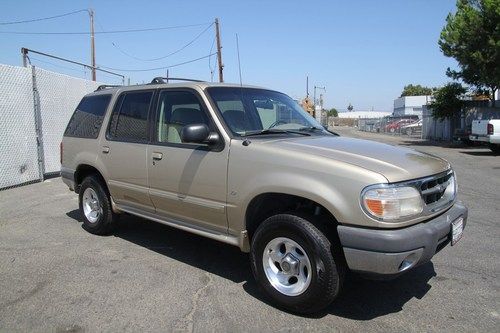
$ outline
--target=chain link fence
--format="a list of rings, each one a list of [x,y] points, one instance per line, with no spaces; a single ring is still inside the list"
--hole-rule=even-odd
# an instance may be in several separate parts
[[[361,118],[357,119],[358,129],[362,131],[381,133],[392,135],[399,135],[417,138],[422,138],[423,128],[423,121],[417,115],[412,115],[410,116],[404,116],[400,117],[392,116],[380,118]]]
[[[100,83],[56,73],[33,67],[19,67],[0,64],[0,113],[1,117],[0,128],[0,156],[2,160],[0,167],[0,190],[25,183],[43,180],[44,176],[56,174],[60,171],[59,152],[59,144],[68,121],[81,98],[86,94],[95,90]]]

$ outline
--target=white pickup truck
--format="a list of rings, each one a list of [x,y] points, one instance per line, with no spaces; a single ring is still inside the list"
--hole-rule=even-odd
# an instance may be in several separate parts
[[[473,120],[472,125],[471,134],[468,138],[472,141],[478,141],[487,143],[492,151],[497,154],[500,154],[500,119],[493,119],[489,120]]]

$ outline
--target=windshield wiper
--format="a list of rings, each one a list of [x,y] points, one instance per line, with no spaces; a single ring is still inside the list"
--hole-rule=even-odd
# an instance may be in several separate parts
[[[309,135],[311,134],[293,130],[272,129],[271,129],[266,129],[258,131],[247,133],[241,136],[251,136],[258,135],[277,134],[296,134],[306,136],[311,136]]]
[[[315,131],[319,130],[321,131],[325,131],[335,136],[341,136],[338,133],[331,131],[325,128],[321,128],[314,126],[310,126],[312,127],[303,127],[298,130],[301,131]]]
[[[310,132],[319,130],[322,131],[325,129],[319,127],[313,126],[308,126],[306,127],[302,127],[297,130],[300,131],[310,131]]]

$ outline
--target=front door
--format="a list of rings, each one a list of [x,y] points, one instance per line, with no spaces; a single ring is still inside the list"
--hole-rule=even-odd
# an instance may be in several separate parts
[[[171,219],[196,225],[200,228],[223,233],[227,232],[226,207],[226,188],[228,153],[229,149],[228,145],[223,145],[215,150],[211,149],[206,145],[182,143],[181,138],[182,127],[189,124],[202,123],[207,124],[211,130],[215,131],[216,127],[211,118],[197,92],[190,90],[166,90],[160,92],[157,104],[155,119],[153,126],[153,141],[148,148],[149,180],[150,196],[158,214]]]

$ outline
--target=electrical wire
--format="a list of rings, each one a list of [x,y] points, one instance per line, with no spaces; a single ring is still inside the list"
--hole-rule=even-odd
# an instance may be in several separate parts
[[[208,55],[194,59],[176,64],[172,65],[154,68],[144,69],[121,69],[103,66],[98,66],[98,68],[103,68],[109,70],[119,71],[124,72],[144,72],[149,71],[162,70],[180,66],[183,65],[205,59],[216,54],[217,53],[213,53]]]
[[[151,28],[135,29],[121,30],[99,31],[94,32],[94,34],[112,34],[125,33],[144,32],[165,30],[178,29],[191,27],[204,26],[210,23],[199,23],[201,24],[180,25],[176,26],[172,26]],[[90,35],[92,32],[33,32],[11,31],[0,31],[0,34],[4,34],[27,35]]]
[[[208,30],[215,24],[213,23],[209,25],[202,31],[186,44],[180,48],[172,52],[171,52],[164,56],[153,58],[142,58],[132,55],[125,51],[121,48],[113,41],[109,40],[112,45],[119,51],[123,54],[133,59],[141,61],[156,61],[161,60],[176,54],[182,51],[191,45],[196,41]],[[98,23],[102,30],[104,30],[99,22]]]
[[[86,9],[80,9],[82,10],[78,10],[71,12],[54,16],[41,18],[26,20],[17,21],[5,22],[0,22],[0,25],[9,25],[18,24],[35,22],[53,19],[71,15],[74,14],[82,12],[88,12],[88,10]]]

